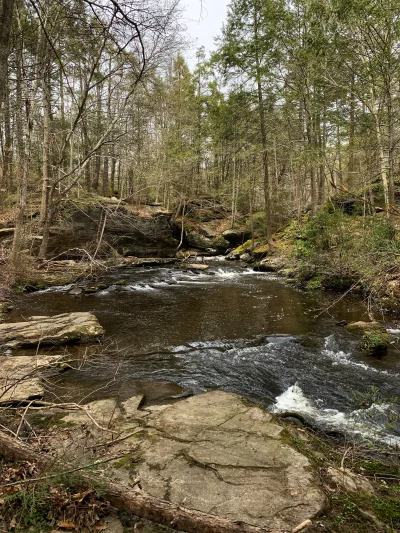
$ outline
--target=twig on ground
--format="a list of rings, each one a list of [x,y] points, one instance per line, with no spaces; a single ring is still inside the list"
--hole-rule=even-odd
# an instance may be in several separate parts
[[[60,476],[73,473],[113,461],[121,458],[125,456],[125,454],[118,454],[120,455],[113,456],[106,459],[96,461],[93,463],[79,467],[73,469],[60,472],[56,474],[53,474],[36,478],[29,478],[14,482],[5,484],[0,486],[2,488],[4,488],[24,484],[31,483],[53,479]]]

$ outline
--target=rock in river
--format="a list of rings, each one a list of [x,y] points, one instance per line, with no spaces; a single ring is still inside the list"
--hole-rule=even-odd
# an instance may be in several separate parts
[[[362,336],[360,346],[361,351],[369,355],[374,355],[378,356],[386,353],[390,345],[393,341],[393,339],[383,325],[377,322],[364,322],[360,321],[351,323],[346,326],[347,330]]]
[[[51,370],[52,372],[64,369],[67,365],[65,356],[55,355],[57,356],[20,356],[14,357],[0,356],[0,402],[16,402],[40,398],[44,395],[44,387],[41,378],[42,373]]]
[[[40,345],[55,345],[75,343],[88,342],[96,340],[102,336],[104,331],[97,319],[93,314],[86,312],[78,312],[74,313],[67,313],[49,317],[39,318],[35,320],[30,320],[26,322],[8,323],[0,324],[0,346],[4,348],[33,347]]]

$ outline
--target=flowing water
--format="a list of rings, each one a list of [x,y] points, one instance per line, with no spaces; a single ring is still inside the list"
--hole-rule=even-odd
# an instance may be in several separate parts
[[[75,402],[116,395],[124,398],[143,391],[151,401],[179,395],[183,390],[195,393],[215,389],[236,392],[256,401],[272,412],[299,412],[311,423],[327,431],[380,439],[395,444],[400,444],[398,414],[394,398],[399,395],[400,375],[400,345],[395,344],[383,358],[364,356],[357,349],[358,339],[335,324],[339,321],[368,320],[362,300],[355,296],[345,297],[335,304],[338,294],[300,291],[272,274],[258,273],[214,258],[207,271],[184,270],[172,267],[148,267],[120,271],[109,276],[109,287],[99,293],[74,297],[68,294],[66,286],[25,295],[12,315],[12,321],[25,316],[53,314],[76,311],[90,311],[96,314],[106,333],[105,348],[69,348],[80,353],[91,352],[89,362],[81,368],[67,372],[53,381],[53,394],[65,398],[72,395]],[[400,329],[391,323],[392,334],[400,338]],[[327,312],[322,310],[332,305]]]

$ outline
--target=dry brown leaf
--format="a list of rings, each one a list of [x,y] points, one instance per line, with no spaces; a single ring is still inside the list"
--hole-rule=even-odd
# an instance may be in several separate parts
[[[58,522],[58,527],[60,527],[64,529],[75,529],[75,523],[74,523],[70,521],[64,521],[59,523]]]
[[[84,492],[83,493],[80,499],[79,498],[79,503],[82,503],[85,498],[91,494],[95,493],[94,492],[94,490],[88,490]]]
[[[103,525],[99,525],[95,526],[95,529],[98,531],[103,531],[107,529],[107,526]]]

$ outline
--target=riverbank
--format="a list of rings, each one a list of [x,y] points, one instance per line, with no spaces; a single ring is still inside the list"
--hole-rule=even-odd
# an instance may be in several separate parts
[[[389,312],[400,314],[400,233],[396,225],[391,225],[383,214],[372,216],[350,216],[340,211],[321,210],[315,216],[305,215],[300,223],[294,221],[275,233],[272,250],[263,238],[257,239],[253,246],[251,239],[227,255],[231,260],[241,259],[262,271],[277,272],[286,277],[289,283],[293,283],[306,290],[330,290],[340,292],[349,291],[362,294],[366,298],[370,313]]]
[[[38,263],[34,257],[40,242],[35,202],[31,207],[32,212],[26,228],[27,249],[22,253],[17,268],[2,280],[4,285],[6,277],[16,290],[30,290],[71,283],[91,278],[95,281],[106,271],[130,263],[140,265],[140,260],[169,258],[187,261],[189,257],[223,255],[232,260],[240,259],[258,270],[280,272],[288,281],[308,290],[326,290],[359,292],[367,298],[370,311],[387,311],[400,313],[400,242],[398,225],[395,219],[390,225],[384,213],[365,216],[348,214],[332,202],[314,215],[304,215],[300,221],[293,221],[274,233],[272,250],[263,236],[263,214],[255,213],[252,224],[249,217],[237,213],[234,229],[231,229],[231,215],[222,205],[194,202],[188,204],[183,212],[171,213],[158,204],[136,207],[124,201],[87,194],[82,198],[65,201],[51,229],[47,259]],[[12,241],[13,221],[10,213],[6,211],[0,219],[3,271],[7,272],[6,257]],[[6,286],[0,292],[0,300],[6,302],[5,292]],[[254,232],[251,238],[251,226]]]
[[[178,505],[184,514],[187,508],[200,510],[212,521],[215,515],[231,520],[231,531],[247,531],[246,524],[276,532],[291,532],[301,523],[311,533],[323,530],[332,533],[397,532],[400,527],[400,499],[399,490],[400,464],[398,451],[388,448],[378,451],[333,440],[289,422],[288,418],[274,417],[237,395],[216,391],[168,404],[150,406],[141,395],[130,398],[121,403],[113,399],[97,401],[84,405],[40,405],[1,411],[1,423],[13,430],[19,426],[19,438],[26,444],[15,444],[19,460],[8,462],[12,453],[12,438],[3,442],[2,478],[4,485],[0,502],[3,527],[17,531],[49,531],[55,527],[60,531],[114,531],[109,524],[126,532],[135,530],[150,533],[171,531],[156,524],[165,524],[162,513],[153,508],[153,523],[144,521],[145,509],[137,507],[138,517],[126,512],[121,496],[113,500],[114,511],[107,503],[108,486],[118,480],[119,486],[141,498],[149,496],[157,500],[147,500],[147,505]],[[172,528],[193,533],[205,530],[201,523]],[[215,533],[223,529],[206,529]]]

